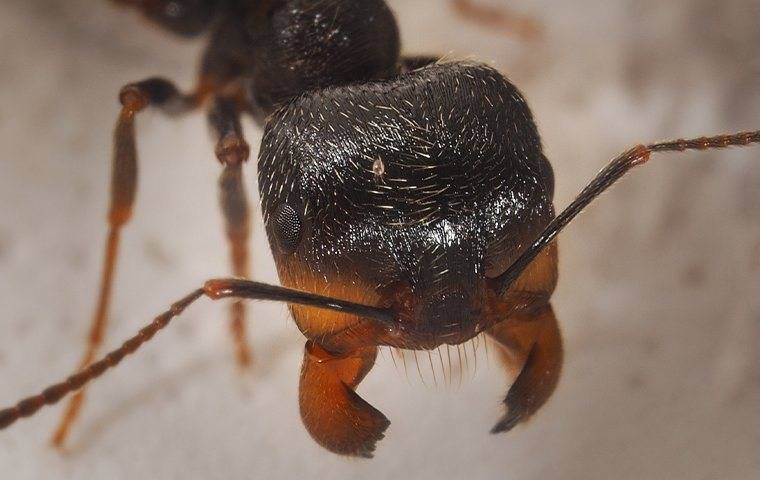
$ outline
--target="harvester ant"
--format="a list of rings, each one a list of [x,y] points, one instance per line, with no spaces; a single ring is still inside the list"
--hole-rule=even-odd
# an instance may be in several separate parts
[[[441,62],[436,57],[400,57],[396,21],[383,0],[228,0],[120,0],[139,8],[148,18],[181,35],[191,36],[210,30],[210,42],[202,60],[199,83],[191,93],[182,93],[169,81],[155,77],[125,86],[119,95],[122,106],[115,133],[110,224],[103,279],[89,344],[77,373],[0,412],[0,429],[74,392],[54,439],[60,445],[81,408],[85,385],[135,351],[200,297],[236,299],[231,313],[239,363],[250,361],[245,339],[245,298],[288,302],[296,324],[307,339],[299,395],[302,420],[313,439],[329,450],[344,455],[371,456],[390,421],[354,391],[372,367],[380,345],[421,351],[465,342],[484,332],[510,352],[521,371],[505,398],[506,413],[492,431],[505,432],[532,416],[549,398],[557,385],[562,363],[561,335],[549,301],[557,282],[557,234],[589,203],[632,168],[645,163],[656,153],[759,144],[760,131],[639,145],[614,158],[558,216],[552,204],[554,179],[528,106],[518,89],[491,67],[471,62]],[[104,331],[120,232],[132,214],[137,173],[134,120],[149,105],[177,115],[206,105],[217,142],[216,155],[223,167],[220,185],[234,272],[238,279],[213,279],[177,302],[119,348],[95,361]],[[248,275],[249,212],[241,171],[249,155],[239,118],[248,113],[266,129],[258,161],[259,186],[266,230],[283,287],[244,280]]]

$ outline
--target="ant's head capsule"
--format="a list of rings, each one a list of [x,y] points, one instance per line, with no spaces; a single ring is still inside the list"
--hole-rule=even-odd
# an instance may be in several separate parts
[[[452,343],[471,334],[476,324],[487,325],[485,302],[493,296],[486,278],[500,274],[523,246],[551,219],[553,179],[528,108],[518,90],[496,71],[483,65],[454,63],[431,65],[389,81],[326,89],[301,97],[273,115],[264,134],[259,161],[259,182],[264,218],[282,284],[366,303],[393,305],[408,326],[404,331],[440,338],[450,334]],[[284,216],[296,218],[289,209],[297,204],[303,225],[298,245],[287,255],[282,249]],[[378,159],[382,159],[382,181],[378,181]]]

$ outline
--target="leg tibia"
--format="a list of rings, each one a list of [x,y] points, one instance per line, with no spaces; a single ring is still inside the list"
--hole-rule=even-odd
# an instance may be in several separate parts
[[[119,96],[122,107],[114,132],[111,183],[111,195],[108,218],[109,228],[96,308],[92,320],[87,344],[78,369],[83,370],[93,362],[103,341],[108,322],[108,314],[119,250],[120,233],[131,217],[136,194],[138,169],[135,127],[135,115],[149,106],[159,107],[164,111],[177,113],[183,111],[187,111],[197,105],[196,94],[184,95],[170,82],[163,79],[153,78],[129,84],[122,88]],[[72,426],[78,417],[84,402],[85,389],[80,389],[70,400],[52,437],[52,443],[57,447],[62,447]]]
[[[249,206],[243,178],[243,164],[249,157],[249,147],[243,136],[240,120],[240,113],[232,99],[216,98],[209,113],[209,123],[217,142],[215,151],[217,158],[224,167],[219,182],[221,208],[225,222],[225,228],[230,250],[230,257],[234,275],[240,278],[246,278],[250,276],[248,243],[250,235],[250,219]],[[246,305],[241,301],[236,301],[230,307],[231,327],[238,366],[247,367],[252,361],[251,352],[246,333]]]

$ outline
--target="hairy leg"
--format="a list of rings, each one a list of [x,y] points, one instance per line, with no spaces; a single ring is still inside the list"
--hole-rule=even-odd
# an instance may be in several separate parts
[[[194,109],[201,101],[203,94],[200,89],[194,93],[186,95],[179,92],[175,86],[164,79],[153,78],[124,86],[119,94],[122,108],[115,128],[111,185],[111,195],[108,219],[109,226],[99,292],[86,347],[79,364],[80,370],[88,366],[94,359],[102,343],[107,325],[109,307],[118,253],[121,230],[131,217],[136,193],[138,170],[134,120],[137,113],[149,106],[155,106],[171,114],[183,113]],[[73,424],[80,413],[84,400],[84,389],[80,389],[70,400],[52,437],[52,443],[57,447],[62,447]]]
[[[240,112],[234,99],[216,98],[209,113],[209,123],[217,141],[215,153],[223,168],[219,181],[220,195],[220,205],[225,221],[225,229],[230,249],[230,257],[234,276],[247,279],[250,275],[250,266],[248,243],[250,235],[249,206],[245,189],[242,167],[249,157],[250,149],[243,136],[240,121]],[[246,337],[246,307],[242,301],[236,301],[230,305],[231,327],[238,365],[244,368],[251,363],[250,347]]]

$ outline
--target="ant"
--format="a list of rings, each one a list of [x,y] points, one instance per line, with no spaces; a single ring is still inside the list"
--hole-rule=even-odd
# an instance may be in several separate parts
[[[442,62],[436,57],[401,57],[396,19],[383,0],[118,0],[141,10],[149,19],[182,36],[211,33],[195,89],[185,94],[166,79],[152,78],[124,86],[119,95],[122,106],[115,131],[109,230],[101,289],[87,349],[77,373],[0,412],[0,429],[74,393],[53,440],[60,446],[81,409],[85,385],[132,354],[200,297],[234,299],[231,313],[238,363],[249,364],[243,299],[288,302],[296,324],[307,339],[300,381],[299,405],[304,425],[317,443],[338,454],[370,457],[391,422],[354,391],[373,366],[380,345],[419,351],[460,344],[484,333],[502,347],[505,361],[521,370],[504,399],[506,411],[491,432],[507,432],[536,413],[549,399],[558,383],[563,359],[562,340],[550,300],[557,283],[557,234],[595,198],[628,172],[657,154],[760,144],[760,131],[638,145],[615,157],[558,216],[553,207],[554,176],[528,106],[520,91],[495,69],[474,62]],[[121,230],[131,217],[137,178],[135,115],[151,106],[173,115],[189,112],[206,105],[221,166],[221,201],[235,278],[211,280],[182,298],[117,349],[95,360],[103,337]],[[239,119],[247,113],[265,128],[258,163],[259,187],[266,232],[283,287],[242,279],[248,275],[249,210],[241,171],[250,154]]]

